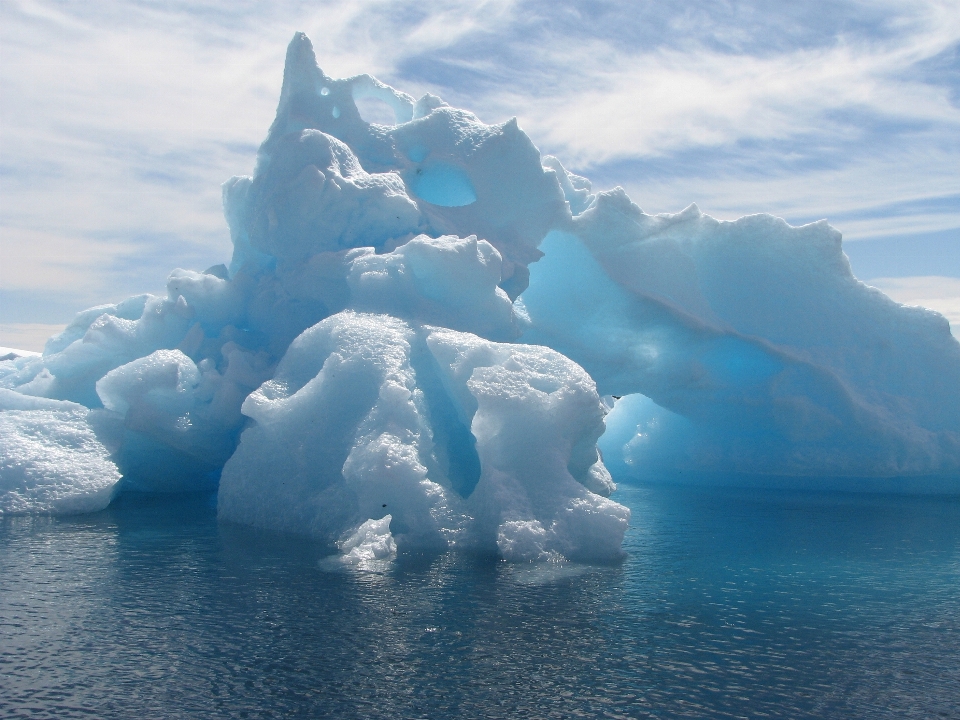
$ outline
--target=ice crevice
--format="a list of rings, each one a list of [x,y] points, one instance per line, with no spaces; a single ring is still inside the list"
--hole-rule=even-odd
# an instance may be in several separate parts
[[[216,492],[221,520],[307,536],[329,543],[349,566],[375,569],[399,553],[456,550],[495,554],[511,562],[618,559],[630,511],[610,498],[617,480],[672,480],[822,487],[841,479],[847,490],[960,491],[960,347],[942,315],[899,305],[851,275],[839,232],[823,221],[797,228],[766,214],[719,222],[692,205],[673,215],[647,215],[619,188],[601,191],[537,149],[514,118],[492,126],[430,94],[416,99],[367,75],[336,80],[319,69],[310,40],[298,33],[289,45],[276,118],[258,152],[254,172],[223,183],[223,203],[234,255],[206,271],[173,269],[164,296],[143,295],[84,311],[37,356],[9,354],[0,364],[0,513],[66,513],[99,510],[122,492]],[[393,123],[365,122],[357,105],[370,97],[391,107]]]

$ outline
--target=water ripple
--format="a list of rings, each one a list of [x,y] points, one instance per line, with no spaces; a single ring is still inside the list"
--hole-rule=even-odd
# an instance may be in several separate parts
[[[960,500],[947,498],[892,498],[655,488],[623,488],[616,497],[635,511],[624,563],[611,568],[568,565],[513,566],[471,557],[403,558],[382,573],[329,572],[324,547],[217,523],[209,504],[185,499],[126,500],[97,515],[71,519],[10,518],[0,521],[0,716],[37,718],[230,717],[445,718],[555,717],[664,718],[899,718],[960,717]]]

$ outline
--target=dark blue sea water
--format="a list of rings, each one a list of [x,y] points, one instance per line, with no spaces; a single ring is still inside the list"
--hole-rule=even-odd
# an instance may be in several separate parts
[[[314,544],[218,524],[211,503],[187,498],[124,499],[97,515],[63,519],[10,518],[0,521],[0,717],[74,718],[260,717],[405,718],[676,717],[960,718],[960,499],[653,487],[622,487],[616,496],[634,511],[623,564],[607,567],[509,565],[465,556],[402,560],[383,574],[332,572]]]

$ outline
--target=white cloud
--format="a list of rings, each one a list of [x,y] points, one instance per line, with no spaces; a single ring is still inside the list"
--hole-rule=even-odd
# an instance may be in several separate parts
[[[522,126],[542,148],[589,176],[601,175],[604,187],[619,183],[649,212],[675,212],[694,200],[709,213],[729,219],[761,210],[792,219],[834,218],[848,241],[960,228],[960,199],[936,211],[887,212],[885,206],[923,198],[960,197],[960,109],[947,84],[930,84],[915,68],[960,44],[960,16],[954,3],[888,3],[888,24],[899,30],[884,37],[838,35],[833,42],[760,54],[722,52],[702,41],[655,48],[624,48],[595,40],[579,43],[574,54],[565,43],[552,44],[544,62],[550,77],[563,75],[563,83],[549,83],[550,94],[511,87],[487,100],[494,118],[516,112]]]
[[[843,230],[845,241],[899,234],[927,232],[960,227],[960,187],[957,180],[956,163],[960,157],[941,155],[918,159],[923,149],[909,147],[885,156],[881,154],[839,167],[813,167],[794,172],[771,172],[767,174],[739,172],[736,167],[716,172],[697,172],[695,159],[689,162],[694,166],[685,172],[678,169],[673,177],[645,176],[643,166],[622,184],[635,202],[648,212],[676,212],[695,200],[703,211],[722,219],[732,220],[749,213],[768,212],[795,222],[826,218]],[[957,199],[932,212],[920,201],[951,196]],[[894,216],[887,206],[916,202],[917,208]],[[857,212],[856,220],[846,217]]]
[[[18,350],[32,352],[42,352],[46,341],[50,337],[62,331],[67,325],[62,324],[18,323],[16,324],[0,324],[0,355],[5,355],[9,352]]]
[[[933,276],[919,276],[921,277],[876,278],[868,281],[869,285],[877,287],[894,300],[903,304],[929,308],[944,315],[950,323],[952,334],[960,340],[960,278]]]
[[[528,127],[553,146],[569,148],[568,161],[591,164],[626,155],[657,155],[683,147],[724,144],[744,138],[783,138],[810,131],[850,132],[842,121],[824,119],[825,112],[852,108],[872,111],[888,119],[960,123],[960,109],[951,105],[947,89],[906,77],[907,69],[960,43],[960,17],[955,3],[935,2],[889,3],[890,21],[903,26],[902,31],[890,38],[837,36],[832,43],[812,48],[786,48],[783,52],[758,55],[720,51],[697,38],[677,46],[625,48],[599,39],[580,39],[575,43],[550,43],[538,53],[538,76],[530,76],[529,87],[506,88],[495,98],[501,112],[519,113]],[[537,91],[537,80],[550,91]]]

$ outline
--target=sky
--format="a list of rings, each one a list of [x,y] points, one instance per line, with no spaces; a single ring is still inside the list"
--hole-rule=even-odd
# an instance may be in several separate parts
[[[277,105],[287,42],[300,29],[312,38],[321,67],[334,78],[366,72],[414,96],[431,92],[493,124],[515,117],[537,146],[604,190],[620,184],[646,213],[677,212],[693,202],[719,220],[766,211],[797,225],[825,218],[841,231],[855,275],[901,301],[942,311],[960,332],[960,0],[820,1],[598,1],[216,0],[0,0],[0,345],[36,350],[79,310],[144,292],[161,293],[174,266],[200,270],[230,260],[231,246],[220,203],[220,184],[231,176],[249,174]]]

